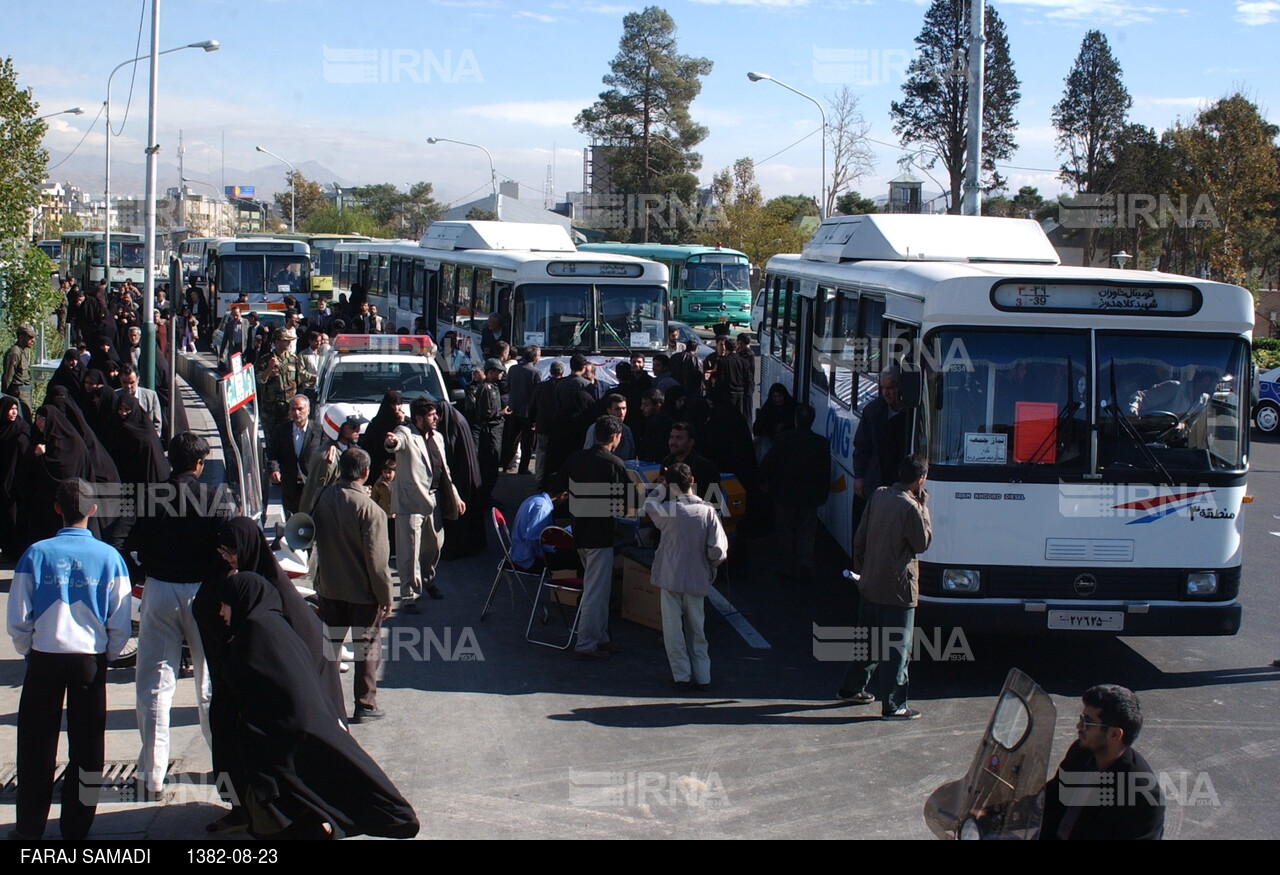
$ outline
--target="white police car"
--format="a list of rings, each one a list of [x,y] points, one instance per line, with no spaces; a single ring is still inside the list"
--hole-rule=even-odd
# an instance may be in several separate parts
[[[1261,432],[1268,435],[1276,434],[1280,429],[1280,366],[1263,373],[1259,376],[1257,383],[1258,399],[1253,410],[1253,417],[1256,425]]]
[[[342,334],[336,336],[319,369],[317,403],[313,406],[317,418],[322,424],[332,408],[340,404],[343,420],[352,411],[371,421],[379,409],[386,390],[398,390],[401,394],[407,415],[409,404],[420,396],[447,403],[451,398],[437,360],[438,349],[428,335],[370,335]]]

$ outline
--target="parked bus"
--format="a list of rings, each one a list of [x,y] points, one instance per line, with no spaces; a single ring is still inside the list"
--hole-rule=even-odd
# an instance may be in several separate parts
[[[181,265],[182,281],[184,285],[194,281],[202,281],[206,278],[209,262],[216,251],[215,243],[222,238],[200,237],[192,237],[180,242],[178,248],[178,257]]]
[[[241,294],[246,294],[252,307],[256,309],[282,308],[285,295],[293,295],[304,309],[311,276],[310,249],[304,242],[268,238],[220,238],[210,242],[206,268],[206,275],[215,309],[215,317],[220,318],[226,313],[228,304],[236,301]]]
[[[279,240],[294,240],[307,243],[311,250],[312,272],[310,291],[318,293],[332,292],[335,272],[334,249],[337,244],[347,242],[365,242],[372,239],[364,235],[339,233],[291,234],[250,234],[240,235],[246,238],[269,237]]]
[[[564,228],[548,224],[446,221],[433,223],[421,241],[372,241],[337,245],[337,289],[355,298],[357,287],[387,320],[388,331],[412,327],[419,316],[434,339],[451,330],[458,332],[459,345],[476,365],[482,360],[481,336],[491,314],[500,315],[505,340],[515,346],[538,345],[547,359],[581,353],[601,357],[605,379],[610,381],[613,361],[637,352],[650,356],[665,349],[667,270],[662,265],[623,255],[578,252]]]
[[[36,244],[55,265],[59,265],[61,260],[61,239],[49,239],[40,241]]]
[[[579,251],[623,254],[659,262],[668,268],[670,276],[670,318],[684,322],[696,328],[709,328],[719,323],[744,328],[750,328],[751,305],[750,266],[748,257],[744,253],[728,248],[685,245],[600,243],[579,245]]]
[[[60,276],[77,283],[87,291],[91,291],[104,277],[104,231],[68,231],[61,235],[61,265]],[[121,285],[128,280],[140,287],[144,284],[146,256],[142,235],[113,231],[111,235],[111,249],[110,282],[112,286]]]
[[[861,413],[877,393],[877,373],[890,366],[901,370],[900,389],[907,402],[907,450],[927,456],[934,542],[920,558],[921,612],[971,630],[1010,632],[1076,629],[1131,635],[1211,635],[1237,632],[1248,444],[1252,297],[1240,287],[1168,274],[1063,266],[1038,225],[1026,220],[947,216],[873,215],[828,218],[800,255],[777,255],[767,264],[761,386],[780,382],[819,411],[815,426],[832,446],[832,490],[820,517],[844,549],[850,552],[856,514],[852,460]]]

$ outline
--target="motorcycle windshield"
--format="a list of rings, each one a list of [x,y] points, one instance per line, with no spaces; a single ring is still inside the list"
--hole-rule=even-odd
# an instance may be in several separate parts
[[[1045,786],[1057,713],[1051,698],[1029,677],[1016,668],[1009,672],[992,716],[965,779],[942,786],[931,795],[925,807],[925,818],[932,831],[941,838],[1024,839],[1034,838],[1041,822]]]

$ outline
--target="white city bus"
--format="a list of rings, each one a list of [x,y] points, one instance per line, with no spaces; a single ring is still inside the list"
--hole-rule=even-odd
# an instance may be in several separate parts
[[[212,245],[218,242],[220,238],[201,237],[191,237],[180,242],[178,248],[178,256],[181,267],[183,285],[187,284],[194,280],[204,280],[207,272],[207,265],[211,258],[216,252],[216,248]]]
[[[650,356],[665,349],[667,269],[660,264],[623,255],[578,252],[566,231],[559,226],[523,223],[444,221],[431,224],[421,241],[375,241],[339,244],[335,249],[337,290],[358,304],[357,290],[387,319],[388,331],[412,327],[419,316],[432,337],[442,339],[447,331],[457,331],[460,346],[476,364],[481,360],[481,336],[491,313],[501,316],[505,339],[515,347],[538,345],[547,359],[582,352],[603,366],[600,373],[611,382],[611,364],[635,352]]]
[[[104,277],[104,231],[70,231],[62,233],[60,276],[79,284],[88,294]],[[114,287],[130,280],[138,287],[143,286],[145,275],[145,246],[142,235],[122,232],[111,232],[111,247],[110,284]]]
[[[300,307],[306,307],[311,267],[309,246],[300,241],[265,238],[220,238],[209,242],[206,269],[206,278],[215,303],[215,317],[220,318],[227,312],[227,306],[247,294],[251,309],[282,309],[284,296],[291,295],[297,299]]]
[[[1159,273],[1063,266],[1038,225],[1024,220],[947,216],[875,215],[830,218],[799,255],[778,255],[767,263],[761,390],[778,381],[819,411],[814,428],[831,439],[833,489],[821,513],[826,528],[850,552],[855,515],[852,460],[860,413],[877,393],[877,372],[897,365],[910,404],[908,450],[927,455],[934,543],[920,558],[922,612],[978,631],[1031,632],[1048,629],[1080,629],[1132,635],[1211,635],[1237,632],[1247,463],[1252,300],[1237,286]]]

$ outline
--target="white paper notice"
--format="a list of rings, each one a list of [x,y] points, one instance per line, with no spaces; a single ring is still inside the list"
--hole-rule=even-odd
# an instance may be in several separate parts
[[[973,433],[965,433],[964,462],[968,464],[1005,464],[1007,459],[1007,435],[1003,434]]]

